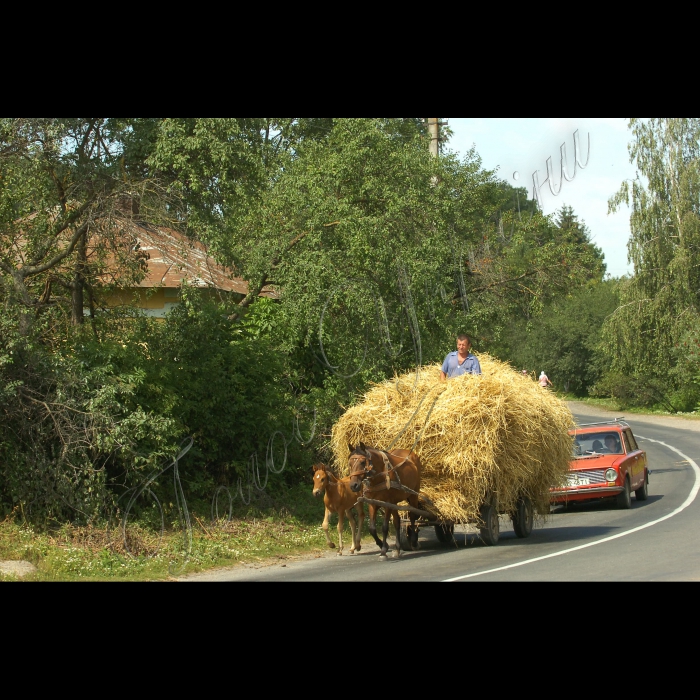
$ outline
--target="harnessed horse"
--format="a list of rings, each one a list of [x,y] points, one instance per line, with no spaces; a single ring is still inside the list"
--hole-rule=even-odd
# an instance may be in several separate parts
[[[410,450],[395,450],[388,452],[367,447],[362,442],[356,447],[350,446],[349,466],[350,470],[350,489],[354,492],[378,501],[394,504],[406,501],[414,508],[419,508],[419,498],[421,465],[419,457]],[[381,549],[381,558],[386,559],[388,548],[387,540],[389,528],[389,515],[387,511],[383,525],[383,540],[378,540],[376,528],[376,514],[380,507],[369,503],[370,531],[376,543]],[[409,511],[410,524],[408,534],[412,549],[418,550],[418,528],[415,524],[416,515]],[[396,544],[397,558],[401,556],[400,534],[401,530],[401,518],[397,509],[385,509],[391,511],[396,532]]]

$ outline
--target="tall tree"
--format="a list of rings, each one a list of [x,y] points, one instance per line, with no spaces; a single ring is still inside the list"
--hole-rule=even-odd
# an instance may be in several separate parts
[[[615,212],[622,203],[631,204],[629,256],[634,266],[634,275],[622,289],[620,307],[604,326],[607,346],[616,370],[632,376],[666,377],[674,363],[675,347],[680,337],[690,329],[697,328],[700,317],[700,140],[700,118],[632,118],[629,123],[632,139],[629,147],[630,161],[636,164],[638,176],[634,182],[625,181],[608,206]]]
[[[604,274],[606,267],[604,263],[604,256],[602,251],[599,247],[592,243],[590,230],[584,221],[579,221],[579,217],[574,211],[573,207],[564,204],[556,213],[555,222],[561,233],[575,243],[583,247],[588,246],[596,262],[595,268],[591,271],[592,275],[592,279],[597,279],[600,274]]]
[[[109,245],[115,251],[123,246],[124,241],[116,241],[121,228],[113,225],[115,220],[134,217],[134,201],[152,202],[160,206],[161,192],[152,192],[142,175],[132,176],[127,169],[125,142],[134,136],[134,130],[127,120],[102,118],[2,118],[0,122],[0,269],[12,304],[17,313],[21,333],[27,334],[37,313],[49,303],[53,287],[63,287],[69,294],[73,324],[82,324],[86,290],[91,295],[91,283]],[[126,264],[139,264],[134,257],[116,255]]]
[[[600,351],[601,329],[605,320],[617,307],[619,281],[607,280],[596,284],[579,286],[568,295],[561,295],[548,305],[540,316],[529,321],[523,318],[514,320],[507,333],[508,348],[502,355],[518,368],[525,368],[533,377],[543,369],[557,388],[584,397],[589,388],[595,384],[601,376],[605,367],[603,355]]]
[[[309,147],[329,140],[339,120],[332,118],[167,118],[158,121],[154,131],[153,124],[140,122],[135,126],[136,144],[148,143],[147,163],[151,171],[168,184],[181,203],[180,215],[191,234],[205,241],[229,264],[234,263],[235,252],[231,245],[243,220],[285,173],[293,162],[299,159]],[[421,119],[400,118],[375,120],[393,140],[406,143],[425,133],[425,126]]]
[[[560,232],[548,218],[533,213],[534,205],[482,167],[474,151],[461,160],[447,154],[437,162],[429,156],[423,120],[369,119],[298,120],[259,120],[252,124],[239,120],[165,120],[151,163],[182,189],[191,226],[252,284],[243,308],[254,302],[262,285],[279,285],[292,344],[319,333],[319,316],[326,307],[324,332],[334,334],[350,366],[364,354],[364,333],[369,319],[375,319],[377,361],[387,347],[405,362],[415,361],[413,354],[398,350],[401,331],[409,344],[410,329],[405,317],[408,289],[416,323],[422,326],[425,356],[438,356],[443,350],[445,340],[459,325],[486,328],[497,321],[504,325],[512,313],[537,313],[551,296],[568,289],[596,265],[590,258],[590,246]],[[330,322],[334,314],[338,326],[332,332]],[[393,318],[396,333],[387,335]],[[274,157],[262,157],[274,147]]]

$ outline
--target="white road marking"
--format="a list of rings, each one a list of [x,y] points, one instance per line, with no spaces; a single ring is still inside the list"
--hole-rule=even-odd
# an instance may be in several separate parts
[[[658,524],[679,514],[692,504],[700,491],[700,468],[696,462],[676,448],[663,442],[637,435],[640,439],[659,444],[671,450],[679,455],[691,465],[695,473],[695,481],[694,485],[685,501],[674,511],[658,519],[624,532],[582,545],[543,556],[501,567],[448,579],[442,582],[454,582],[515,568],[578,551],[612,541],[619,538],[627,536]]]

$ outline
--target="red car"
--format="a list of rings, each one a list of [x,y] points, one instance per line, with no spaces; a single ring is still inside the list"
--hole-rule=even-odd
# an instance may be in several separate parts
[[[621,419],[609,422],[581,425],[570,432],[574,439],[574,452],[568,476],[568,485],[550,490],[552,504],[563,504],[605,498],[615,498],[619,508],[627,509],[631,507],[631,493],[634,492],[637,501],[647,501],[649,476],[646,453],[639,448],[629,425]]]

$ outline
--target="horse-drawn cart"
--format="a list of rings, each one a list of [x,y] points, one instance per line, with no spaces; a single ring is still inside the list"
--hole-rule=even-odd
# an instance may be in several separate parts
[[[434,527],[438,540],[446,544],[453,543],[455,525],[464,524],[478,527],[481,540],[487,545],[494,546],[498,543],[500,532],[499,515],[511,517],[516,535],[521,538],[528,538],[532,531],[534,522],[534,509],[531,499],[522,493],[515,499],[511,498],[512,510],[500,507],[496,491],[490,489],[481,503],[476,517],[455,521],[443,515],[433,501],[425,494],[420,492],[422,464],[417,454],[408,450],[396,450],[389,452],[368,447],[361,443],[355,449],[350,445],[351,453],[349,461],[352,465],[349,483],[351,490],[363,493],[357,500],[358,506],[369,505],[372,524],[377,509],[385,509],[385,520],[394,519],[401,550],[418,549],[418,532],[421,525]],[[400,519],[401,512],[408,513],[408,518]],[[384,548],[388,528],[384,528]],[[373,523],[370,530],[376,532]]]
[[[500,530],[499,516],[510,517],[516,535],[520,538],[526,538],[530,536],[534,525],[534,512],[533,505],[529,497],[525,496],[519,497],[515,510],[508,512],[499,509],[496,495],[491,495],[487,501],[481,506],[478,518],[458,523],[448,520],[443,520],[433,513],[428,518],[422,518],[418,521],[419,525],[430,525],[434,527],[437,539],[443,544],[452,544],[454,540],[454,533],[455,525],[470,525],[478,527],[480,539],[488,546],[494,546],[499,542]]]
[[[534,509],[531,499],[527,496],[522,496],[518,499],[515,509],[509,513],[499,508],[497,496],[491,493],[480,508],[479,517],[465,521],[455,522],[442,517],[429,499],[421,494],[418,495],[421,508],[413,508],[405,504],[399,505],[365,498],[357,499],[360,502],[402,512],[412,512],[419,517],[415,523],[420,527],[433,527],[438,541],[444,544],[453,544],[455,525],[470,525],[478,528],[480,538],[487,546],[494,546],[499,542],[500,528],[499,516],[510,517],[516,536],[520,538],[530,537],[534,524]],[[407,518],[401,518],[401,549],[410,551],[411,543],[408,531],[411,521]],[[395,483],[393,488],[405,489]]]
[[[572,441],[569,431],[575,420],[564,402],[497,360],[481,355],[482,376],[463,375],[445,382],[438,381],[439,367],[411,373],[376,385],[364,395],[364,400],[349,408],[333,427],[331,443],[339,470],[355,482],[353,489],[371,509],[384,508],[391,515],[395,528],[404,534],[397,539],[402,549],[411,550],[417,545],[416,525],[434,528],[439,542],[454,544],[454,530],[457,525],[473,526],[486,546],[496,546],[500,535],[499,519],[509,517],[518,538],[526,538],[532,533],[535,511],[543,518],[549,513],[550,487],[567,479]],[[403,457],[393,457],[396,452],[411,453],[420,475],[414,486],[402,477],[382,484],[389,470],[398,469]],[[372,478],[369,490],[361,485],[371,464]],[[364,445],[371,445],[372,460],[364,460]],[[399,515],[407,516],[411,523],[398,523]],[[413,489],[413,494],[396,487],[407,485]]]

